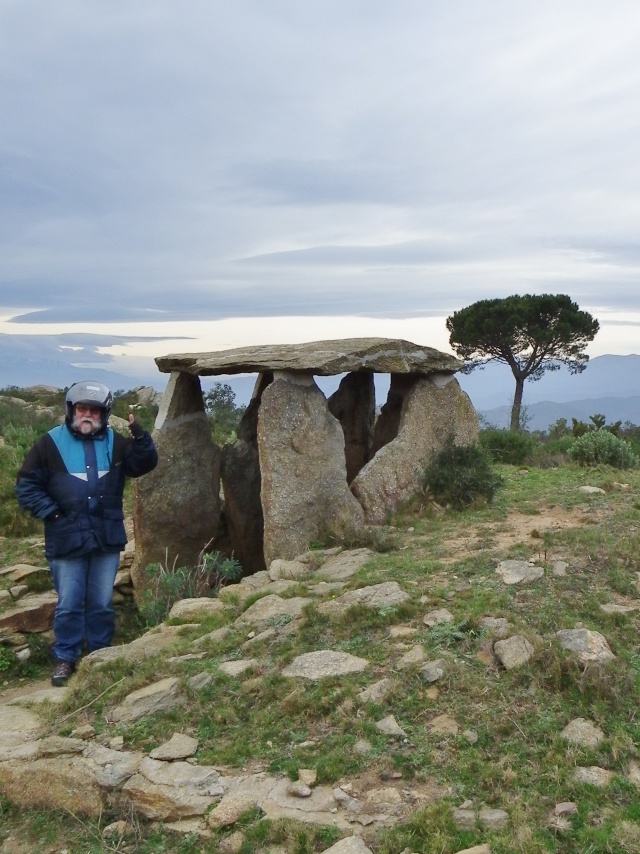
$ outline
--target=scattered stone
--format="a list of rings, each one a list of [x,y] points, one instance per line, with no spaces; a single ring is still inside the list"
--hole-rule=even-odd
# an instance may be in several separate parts
[[[485,617],[481,619],[480,624],[485,631],[493,637],[500,639],[508,637],[514,626],[505,618]]]
[[[591,766],[589,767],[577,767],[574,776],[576,782],[589,784],[601,788],[608,786],[614,776],[613,772],[601,768],[597,766]]]
[[[269,577],[273,582],[280,579],[293,580],[307,577],[309,574],[309,569],[308,565],[296,559],[291,560],[275,559],[271,562],[268,572]]]
[[[317,771],[314,769],[298,769],[298,779],[306,785],[312,787],[315,783],[317,779]]]
[[[131,833],[133,831],[133,827],[125,820],[120,820],[113,822],[103,828],[102,832],[102,836],[106,838],[116,837],[120,838],[124,837],[127,833]]]
[[[485,843],[458,851],[454,854],[491,854],[491,850],[489,845]]]
[[[353,605],[360,605],[374,609],[389,608],[407,601],[411,597],[403,591],[397,582],[389,581],[349,591],[332,601],[321,603],[316,609],[321,613],[336,613],[343,612]]]
[[[513,585],[521,583],[528,583],[541,578],[544,574],[543,568],[527,561],[517,560],[506,560],[499,563],[496,569],[496,573],[502,577],[504,583],[508,585]]]
[[[604,489],[588,485],[584,485],[580,487],[579,486],[578,491],[585,494],[606,494],[606,491]]]
[[[360,836],[351,836],[342,839],[329,848],[324,851],[323,854],[372,854],[372,851],[366,845]]]
[[[581,628],[561,630],[556,633],[562,647],[577,654],[578,658],[582,663],[597,662],[605,662],[615,658],[604,636],[597,632]]]
[[[555,815],[560,816],[575,813],[578,809],[577,805],[573,802],[562,802],[555,805],[554,811]]]
[[[436,717],[429,722],[428,727],[429,731],[436,735],[454,736],[458,734],[460,727],[453,717],[447,714],[443,714]]]
[[[375,725],[376,729],[386,735],[404,737],[406,737],[406,733],[400,726],[393,715],[388,715],[388,716],[376,722]]]
[[[298,656],[282,671],[282,675],[289,677],[298,677],[315,680],[321,679],[330,676],[340,676],[365,670],[369,665],[366,660],[346,653],[329,650],[319,650]]]
[[[494,645],[494,651],[497,658],[507,670],[513,669],[527,664],[533,655],[534,650],[533,645],[523,636],[515,635],[504,640],[497,641]]]
[[[605,613],[610,614],[628,614],[637,611],[640,607],[640,605],[623,605],[612,603],[600,605],[600,609]]]
[[[371,752],[372,746],[370,742],[364,739],[358,739],[354,745],[354,751],[362,755]]]
[[[566,561],[561,560],[553,561],[552,568],[552,574],[558,577],[562,577],[566,576],[569,565]]]
[[[250,810],[255,809],[257,805],[255,800],[250,795],[225,795],[220,802],[210,812],[207,819],[208,826],[213,829],[216,829],[234,824],[242,814]]]
[[[562,738],[573,744],[591,748],[595,748],[604,738],[604,734],[601,729],[596,726],[591,722],[582,718],[576,718],[565,727],[560,734]]]
[[[419,644],[413,647],[401,657],[397,663],[398,669],[402,670],[414,666],[423,662],[426,657],[425,649]]]
[[[467,743],[473,744],[477,743],[478,739],[478,735],[475,731],[471,730],[465,730],[463,733],[464,738],[469,742]]]
[[[185,734],[179,733],[174,733],[168,741],[151,751],[148,755],[153,759],[168,761],[183,759],[192,756],[197,752],[199,744],[198,740]]]
[[[311,796],[312,790],[307,784],[300,780],[290,782],[287,788],[287,794],[288,794],[294,797],[306,798]]]
[[[374,553],[368,548],[359,548],[361,549],[349,550],[340,553],[330,558],[326,562],[320,569],[315,572],[315,577],[319,578],[326,581],[341,581],[350,577],[354,574],[369,560],[374,557]]]
[[[275,594],[268,594],[249,606],[236,620],[236,624],[248,624],[266,628],[270,621],[283,617],[293,619],[301,616],[305,606],[311,602],[309,598],[297,597],[284,599]]]
[[[419,630],[415,627],[411,626],[394,625],[389,628],[389,636],[392,638],[401,638],[411,636],[415,634]]]
[[[445,663],[444,659],[435,659],[437,660],[430,661],[424,664],[420,669],[420,675],[423,680],[431,684],[441,678],[444,673]]]
[[[455,617],[445,608],[434,610],[426,614],[423,618],[423,623],[430,627],[449,623],[453,621]]]
[[[89,724],[85,724],[74,729],[71,733],[71,737],[74,738],[86,740],[89,740],[95,737],[96,732],[94,727]]]
[[[239,676],[246,671],[258,665],[259,663],[257,659],[239,659],[237,660],[229,661],[220,663],[219,669],[227,675],[233,677]]]
[[[123,702],[116,707],[110,714],[110,720],[121,722],[132,722],[143,716],[159,711],[172,709],[179,704],[178,687],[178,679],[174,677],[169,677],[135,691],[128,695]]]
[[[207,616],[217,614],[224,610],[225,606],[223,602],[216,598],[203,597],[180,600],[173,605],[169,613],[169,618],[193,618],[198,617],[203,618]]]

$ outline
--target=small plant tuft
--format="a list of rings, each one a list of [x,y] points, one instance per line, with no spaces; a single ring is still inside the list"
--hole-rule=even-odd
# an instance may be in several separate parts
[[[423,491],[440,504],[449,506],[456,510],[461,510],[471,505],[480,498],[491,503],[495,493],[504,483],[503,478],[493,471],[489,454],[478,445],[455,445],[453,437],[449,437],[441,451],[433,458],[425,471],[423,483]]]
[[[187,598],[215,597],[220,587],[241,577],[243,568],[235,558],[222,556],[218,551],[200,553],[198,565],[168,568],[160,563],[149,564],[144,571],[148,578],[148,585],[143,594],[139,610],[147,625],[157,625],[167,616],[172,607],[177,601]]]

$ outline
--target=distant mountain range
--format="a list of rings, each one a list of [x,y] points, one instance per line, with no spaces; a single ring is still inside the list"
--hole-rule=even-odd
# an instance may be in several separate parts
[[[136,358],[129,374],[116,370],[112,357],[100,351],[109,346],[134,340],[124,337],[75,333],[55,336],[0,334],[0,389],[13,385],[20,387],[43,384],[62,388],[78,380],[93,378],[103,382],[113,390],[128,390],[141,385],[151,386],[160,391],[164,390],[169,375],[159,373],[152,358]],[[560,418],[588,421],[589,416],[600,413],[606,416],[608,423],[619,420],[640,425],[640,355],[606,355],[592,358],[583,374],[571,375],[566,368],[544,374],[540,381],[525,383],[523,404],[527,429],[545,430]],[[498,427],[508,427],[515,382],[507,366],[493,362],[482,370],[455,375],[482,418]],[[203,378],[203,388],[210,388],[216,381],[228,383],[235,393],[237,404],[247,404],[255,383],[255,376],[245,376]],[[388,376],[376,377],[377,405],[384,403],[389,383]],[[316,381],[327,395],[338,386],[340,377],[324,377]],[[184,351],[189,351],[187,338]]]

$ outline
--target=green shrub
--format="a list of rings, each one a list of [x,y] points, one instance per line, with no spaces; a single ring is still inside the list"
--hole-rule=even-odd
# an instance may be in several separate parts
[[[148,577],[148,585],[143,594],[139,609],[142,617],[148,625],[156,625],[164,619],[177,601],[187,598],[214,597],[221,586],[242,576],[242,567],[234,557],[224,557],[217,551],[207,553],[201,553],[197,566],[185,566],[168,569],[161,564],[157,563],[147,566],[145,572]]]
[[[481,430],[479,438],[479,445],[489,453],[493,461],[503,463],[515,465],[521,465],[533,454],[540,443],[533,435],[524,431],[513,431],[491,427]]]
[[[594,466],[600,464],[604,464],[620,469],[634,468],[638,463],[638,458],[626,442],[618,438],[610,432],[604,429],[600,429],[586,433],[575,440],[568,453],[570,458],[582,466]]]
[[[478,499],[492,500],[496,490],[504,484],[503,479],[492,470],[490,454],[479,445],[465,446],[456,445],[450,436],[440,453],[436,454],[425,471],[423,483],[424,491],[439,503],[460,510],[470,505]]]

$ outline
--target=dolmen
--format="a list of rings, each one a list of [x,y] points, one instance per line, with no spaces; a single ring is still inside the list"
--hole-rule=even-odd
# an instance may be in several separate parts
[[[158,562],[167,568],[197,564],[201,551],[222,544],[221,551],[235,554],[246,576],[265,569],[275,558],[292,559],[314,542],[368,525],[384,524],[392,513],[421,491],[425,467],[450,436],[457,445],[475,444],[479,425],[475,409],[454,376],[463,364],[450,354],[402,340],[379,338],[359,338],[290,345],[246,347],[211,353],[169,355],[155,359],[159,369],[170,374],[153,433],[160,461],[154,472],[134,483],[136,558],[133,575],[140,587],[145,565]],[[212,443],[199,377],[241,374],[257,373],[253,395],[239,425],[236,440],[220,448]],[[378,373],[391,375],[387,400],[377,411],[373,376]],[[316,384],[315,376],[343,375],[337,390],[327,398]]]

